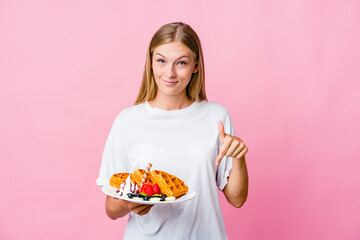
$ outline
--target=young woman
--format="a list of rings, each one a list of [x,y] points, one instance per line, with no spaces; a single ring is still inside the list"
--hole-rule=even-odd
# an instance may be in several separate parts
[[[173,23],[162,26],[153,36],[148,49],[143,79],[138,97],[134,106],[125,109],[116,117],[105,146],[100,172],[97,184],[101,186],[108,183],[112,174],[120,172],[132,172],[136,169],[145,168],[149,162],[153,165],[152,169],[162,170],[178,177],[184,181],[187,186],[197,194],[196,198],[185,202],[162,205],[143,205],[107,196],[106,201],[106,213],[112,220],[129,215],[124,239],[227,239],[218,196],[217,188],[221,190],[230,204],[238,208],[246,202],[248,191],[248,177],[245,159],[247,148],[240,138],[236,137],[232,122],[228,111],[219,104],[207,100],[205,91],[204,64],[200,41],[196,33],[189,25],[182,23]]]

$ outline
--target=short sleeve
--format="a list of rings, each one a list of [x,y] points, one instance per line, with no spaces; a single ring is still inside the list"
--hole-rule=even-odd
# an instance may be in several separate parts
[[[220,191],[223,191],[227,183],[232,167],[232,159],[233,158],[224,156],[219,165],[217,169],[216,176],[217,185]],[[224,127],[225,133],[229,134],[233,136],[236,136],[235,130],[229,113],[227,110],[225,114],[221,120],[222,120]],[[221,142],[219,138],[218,139],[218,151],[219,153],[221,149],[223,144]]]
[[[124,127],[122,113],[120,113],[114,122],[111,129],[104,148],[100,169],[99,175],[96,181],[97,186],[102,186],[106,184],[109,184],[109,180],[112,175],[116,173],[123,172],[129,172],[129,166],[127,154],[126,149],[124,142],[125,129]]]

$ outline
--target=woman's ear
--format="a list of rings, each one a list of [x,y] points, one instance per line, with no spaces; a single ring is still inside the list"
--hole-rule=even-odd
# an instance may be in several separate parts
[[[193,73],[197,73],[199,70],[199,65],[197,64],[195,64],[195,69],[194,67]]]

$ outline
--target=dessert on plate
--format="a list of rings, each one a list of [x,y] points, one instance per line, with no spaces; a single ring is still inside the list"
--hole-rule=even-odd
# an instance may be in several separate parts
[[[110,179],[110,186],[115,187],[113,188],[117,188],[119,189],[121,184],[128,178],[129,174],[130,173],[117,173],[113,175]]]
[[[141,169],[137,169],[132,173],[117,173],[113,175],[110,179],[110,186],[118,189],[116,193],[120,196],[126,196],[131,199],[150,201],[171,201],[182,196],[187,193],[188,189],[189,189],[183,181],[177,177],[166,172],[158,170],[154,170],[150,171],[151,165],[150,163],[146,170]]]

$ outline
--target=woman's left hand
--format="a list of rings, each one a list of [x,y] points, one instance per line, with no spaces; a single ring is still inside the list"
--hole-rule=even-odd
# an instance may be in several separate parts
[[[216,160],[217,167],[224,156],[229,157],[235,158],[236,159],[240,159],[247,153],[248,149],[239,137],[230,135],[225,133],[224,128],[222,121],[218,121],[218,127],[219,137],[223,145]]]

